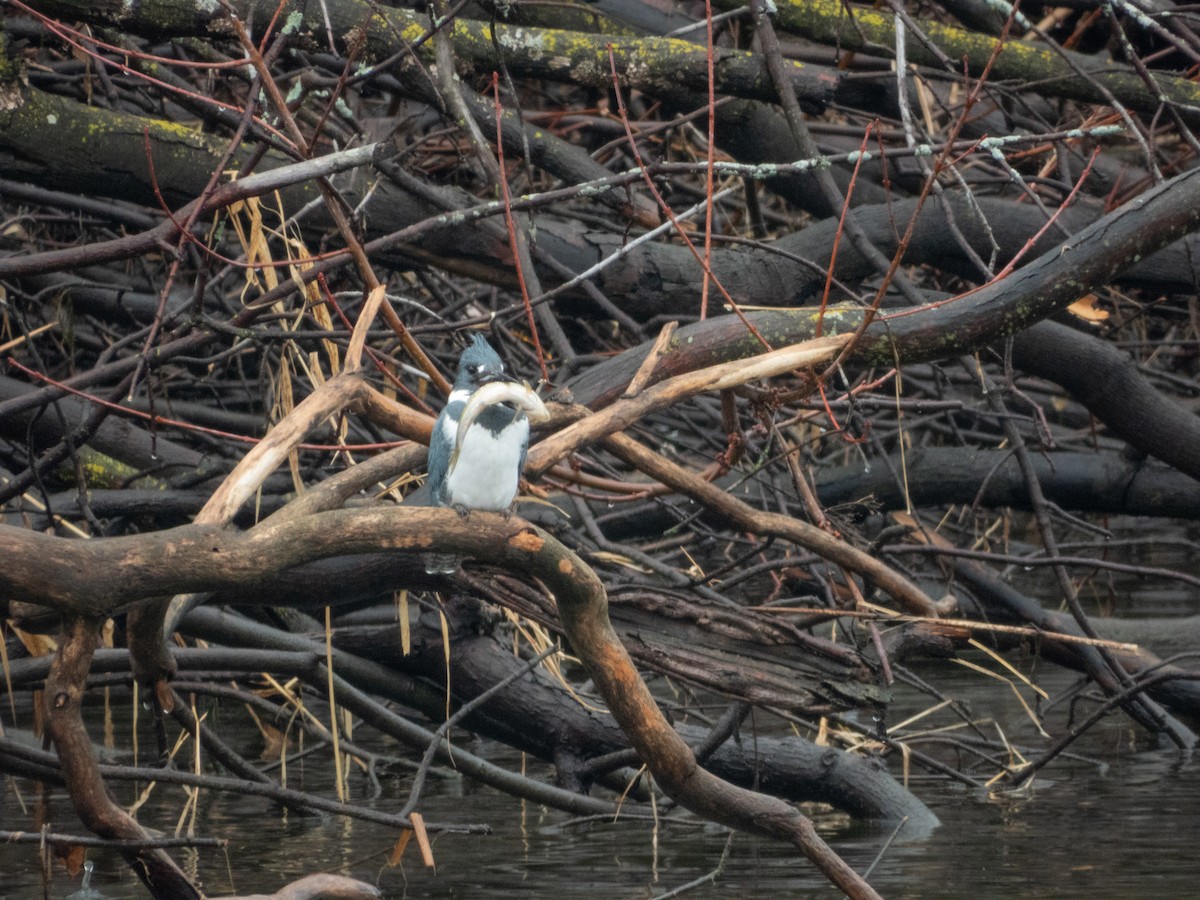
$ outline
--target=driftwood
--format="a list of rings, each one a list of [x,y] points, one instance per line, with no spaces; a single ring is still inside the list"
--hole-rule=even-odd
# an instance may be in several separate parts
[[[1014,648],[1086,674],[1101,691],[1097,713],[1018,766],[971,747],[1009,785],[1027,782],[1104,713],[1119,708],[1143,729],[1190,749],[1198,699],[1192,663],[1104,639],[1087,602],[1117,576],[1194,593],[1197,576],[1169,554],[1196,549],[1171,523],[1200,511],[1196,365],[1200,174],[1194,162],[1200,40],[1182,16],[1104,7],[1058,26],[949,4],[944,20],[916,23],[905,9],[757,0],[714,25],[672,34],[687,14],[616,2],[565,8],[381,8],[356,0],[115,5],[12,0],[0,36],[0,288],[0,597],[25,643],[6,640],[6,682],[20,698],[42,686],[48,751],[0,737],[0,771],[66,785],[83,824],[125,858],[155,897],[200,896],[187,874],[108,795],[104,781],[148,774],[99,763],[80,708],[99,684],[149,691],[165,745],[168,726],[194,735],[229,774],[164,772],[153,777],[268,797],[289,808],[363,817],[414,836],[487,826],[421,818],[422,787],[436,764],[569,814],[638,815],[648,801],[792,844],[849,896],[877,896],[791,804],[812,801],[926,831],[937,819],[885,766],[890,757],[981,789],[985,779],[886,721],[892,686],[909,660]],[[516,374],[544,378],[553,420],[535,434],[516,517],[427,508],[416,485],[462,328],[485,328]],[[215,676],[264,670],[295,677],[326,718],[303,725],[334,750],[373,759],[336,725],[335,704],[419,758],[404,809],[368,810],[282,787],[180,701],[180,690],[282,716],[289,701],[234,689]],[[447,743],[451,726],[490,736],[555,764],[557,785],[530,780]],[[751,709],[813,737],[737,740]],[[1046,569],[1047,598],[1023,595],[1003,575],[1009,566]],[[668,724],[700,696],[724,706],[708,727]],[[272,896],[373,889],[313,875]],[[427,574],[421,556],[435,549],[471,560],[453,578]],[[54,655],[21,659],[39,631],[58,637]],[[1159,532],[1127,526],[1113,515],[1154,516]],[[97,649],[109,617],[125,649]],[[648,690],[644,678],[669,681],[686,699]],[[1145,564],[1142,546],[1166,547],[1166,563]],[[629,767],[651,773],[623,799]]]

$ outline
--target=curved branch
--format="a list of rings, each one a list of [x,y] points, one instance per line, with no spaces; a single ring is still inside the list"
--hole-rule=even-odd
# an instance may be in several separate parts
[[[99,620],[74,616],[68,621],[63,639],[51,666],[44,693],[46,731],[56,749],[71,800],[83,824],[104,839],[145,841],[148,836],[138,823],[113,801],[102,780],[94,748],[82,721],[81,706],[86,680],[99,634]],[[122,849],[122,855],[155,898],[199,899],[201,895],[166,852],[159,848]]]
[[[703,392],[714,392],[746,384],[750,381],[828,362],[847,344],[847,335],[816,338],[762,354],[751,359],[719,364],[677,376],[669,381],[663,381],[632,397],[623,398],[607,407],[602,413],[585,417],[542,441],[530,453],[525,469],[534,478],[571,452],[606,435],[625,429],[652,411],[661,409]],[[671,350],[678,351],[681,342],[677,339],[670,342]]]
[[[650,451],[623,434],[613,434],[605,440],[606,447],[621,459],[694,499],[739,528],[766,536],[778,536],[818,553],[826,559],[868,578],[914,614],[934,617],[952,612],[952,603],[935,602],[918,587],[898,572],[848,543],[809,523],[785,515],[757,510],[696,475]]]
[[[557,601],[563,626],[577,655],[584,661],[611,711],[665,792],[691,811],[731,827],[786,841],[801,849],[832,882],[854,897],[878,896],[817,834],[810,820],[787,803],[731,785],[700,768],[690,748],[668,724],[609,623],[604,586],[584,562],[548,535],[518,520],[475,511],[465,525],[453,510],[436,508],[395,508],[379,510],[338,510],[276,523],[270,520],[245,533],[235,534],[207,526],[187,526],[144,536],[75,541],[0,526],[0,550],[8,560],[40,560],[40,566],[19,563],[0,572],[0,589],[24,592],[27,599],[61,603],[71,608],[103,602],[112,607],[153,594],[205,589],[268,578],[307,559],[383,548],[418,553],[436,545],[441,552],[471,555],[542,582]],[[60,564],[44,566],[49,556]]]
[[[1021,334],[1013,345],[1013,363],[1023,371],[1049,379],[1062,386],[1115,434],[1131,445],[1200,480],[1200,417],[1162,395],[1141,372],[1129,354],[1103,341],[1055,322],[1042,322]]]

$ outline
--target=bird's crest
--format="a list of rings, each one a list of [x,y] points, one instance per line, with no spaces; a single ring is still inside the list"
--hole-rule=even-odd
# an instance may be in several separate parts
[[[504,363],[482,334],[474,333],[460,359],[456,387],[470,388],[484,376],[497,376],[504,372]]]

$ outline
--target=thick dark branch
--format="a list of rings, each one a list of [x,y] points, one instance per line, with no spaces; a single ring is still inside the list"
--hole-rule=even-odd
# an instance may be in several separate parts
[[[619,79],[627,86],[651,95],[707,90],[707,61],[704,47],[687,41],[667,38],[622,36],[491,24],[458,17],[445,27],[457,60],[487,74],[503,65],[515,74],[605,89],[611,85],[610,48]],[[338,41],[365,41],[366,51],[379,60],[389,59],[417,47],[428,63],[433,61],[430,18],[404,8],[377,7],[362,0],[331,0],[316,6],[306,3],[279,4],[268,0],[240,0],[229,5],[244,21],[267,22],[277,15],[282,24],[290,14],[300,14],[298,40],[331,32]],[[223,33],[228,27],[224,13],[204,2],[176,2],[166,16],[146,5],[123,8],[62,0],[39,4],[67,18],[117,26],[135,33],[182,36],[188,34]],[[718,93],[768,100],[775,96],[763,59],[747,51],[720,49],[715,74]],[[796,95],[814,109],[822,109],[835,91],[839,76],[831,70],[790,61],[787,72]]]
[[[964,64],[971,75],[979,78],[990,64],[992,81],[1036,82],[1038,93],[1106,104],[1110,95],[1129,107],[1154,114],[1164,101],[1176,105],[1188,122],[1200,122],[1200,92],[1193,81],[1160,73],[1155,79],[1159,91],[1152,90],[1133,69],[1076,53],[1056,53],[1038,44],[1010,38],[1004,43],[989,35],[971,32],[924,18],[920,24],[929,43],[910,31],[906,33],[907,58],[919,64],[941,68],[948,59],[956,68]],[[892,56],[896,43],[895,17],[886,11],[851,6],[832,0],[780,0],[778,4],[780,26],[810,39],[845,50]],[[718,5],[728,8],[736,7],[736,0],[719,0]]]
[[[613,714],[662,787],[670,795],[696,813],[731,826],[788,841],[801,849],[828,877],[855,897],[877,896],[817,835],[810,821],[786,803],[732,786],[699,768],[690,749],[668,725],[609,624],[604,589],[591,570],[556,541],[522,523],[476,512],[467,528],[449,508],[327,512],[274,525],[270,522],[241,535],[195,526],[134,538],[71,541],[0,527],[0,552],[15,559],[37,559],[39,553],[54,553],[64,573],[39,590],[32,565],[19,574],[0,573],[0,588],[78,608],[82,594],[95,585],[97,572],[112,573],[102,581],[119,584],[118,590],[100,591],[100,602],[119,603],[150,594],[191,592],[271,575],[309,558],[381,547],[418,553],[436,545],[441,552],[476,555],[541,581],[557,599],[563,624],[577,654],[585,661]]]

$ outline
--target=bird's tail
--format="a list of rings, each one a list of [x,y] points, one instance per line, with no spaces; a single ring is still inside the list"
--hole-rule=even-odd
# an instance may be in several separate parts
[[[427,574],[436,575],[447,575],[457,573],[463,557],[451,554],[425,553],[424,556],[425,570]]]

